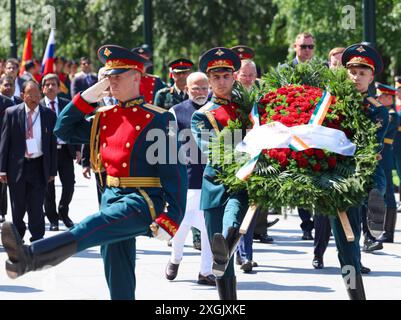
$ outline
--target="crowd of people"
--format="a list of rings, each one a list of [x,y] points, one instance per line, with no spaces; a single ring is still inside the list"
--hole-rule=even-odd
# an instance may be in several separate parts
[[[260,84],[253,48],[240,45],[230,49],[222,47],[212,48],[201,55],[197,72],[193,61],[181,57],[169,63],[172,85],[167,85],[157,76],[145,72],[151,65],[151,53],[145,45],[131,50],[109,44],[99,49],[98,56],[104,66],[94,75],[89,58],[81,58],[78,73],[76,62],[56,59],[53,73],[41,75],[39,61],[27,61],[24,72],[19,75],[19,62],[15,58],[0,62],[0,116],[1,124],[0,147],[0,218],[3,223],[2,240],[9,257],[6,266],[7,274],[13,278],[49,265],[54,266],[77,252],[100,244],[111,299],[135,299],[135,235],[151,235],[162,240],[171,240],[172,253],[165,270],[165,277],[172,282],[177,276],[186,238],[192,227],[200,230],[197,240],[201,253],[198,284],[217,286],[220,299],[236,300],[235,261],[243,272],[250,272],[259,265],[254,261],[252,243],[256,239],[268,244],[274,241],[266,231],[279,220],[268,222],[268,213],[258,207],[246,234],[237,232],[248,207],[247,192],[231,193],[216,180],[217,169],[208,162],[209,140],[202,136],[202,130],[222,131],[229,121],[239,118],[233,96],[240,85],[250,92]],[[392,174],[394,168],[401,174],[401,144],[399,110],[396,106],[396,98],[401,99],[401,78],[396,78],[395,85],[376,83],[376,97],[369,92],[375,77],[383,68],[380,53],[363,43],[343,48],[334,48],[327,54],[327,68],[347,67],[350,78],[364,98],[361,105],[373,122],[379,124],[377,135],[379,164],[374,177],[375,185],[366,196],[366,204],[347,212],[356,239],[352,244],[345,241],[341,225],[336,218],[298,208],[303,241],[314,241],[313,268],[320,269],[324,267],[323,257],[331,235],[335,236],[341,266],[352,265],[356,271],[356,287],[346,289],[351,299],[365,299],[361,274],[371,271],[360,263],[359,239],[362,227],[364,238],[363,251],[370,252],[383,249],[383,243],[393,242],[397,211]],[[159,128],[173,137],[186,130],[193,131],[186,144],[187,149],[200,148],[197,159],[188,158],[186,164],[149,164],[144,156],[148,145],[144,137],[151,128]],[[92,169],[97,179],[99,212],[76,224],[69,215],[69,205],[73,199],[75,179],[74,161],[82,165],[84,177],[90,178]],[[315,39],[311,33],[299,33],[294,42],[295,59],[277,68],[293,67],[314,59]],[[69,230],[45,239],[45,216],[49,222],[49,231],[59,231],[60,220]],[[54,179],[57,174],[62,184],[60,200],[56,205]],[[12,223],[4,222],[7,211],[7,185],[10,193]],[[30,246],[23,243],[27,227],[30,233]],[[384,232],[378,232],[380,224],[384,224]],[[28,226],[23,220],[28,213]]]

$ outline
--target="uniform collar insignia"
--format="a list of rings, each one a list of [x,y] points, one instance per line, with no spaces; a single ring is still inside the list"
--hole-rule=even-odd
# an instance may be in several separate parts
[[[212,102],[218,105],[229,105],[231,102],[228,100],[223,98],[219,98],[215,96],[213,96],[211,100],[212,100]]]
[[[131,100],[124,102],[123,103],[119,102],[119,106],[123,108],[127,108],[136,106],[140,106],[144,104],[144,98],[142,96]]]

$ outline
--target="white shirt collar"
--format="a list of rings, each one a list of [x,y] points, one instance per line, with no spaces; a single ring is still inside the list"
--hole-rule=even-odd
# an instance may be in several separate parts
[[[49,105],[52,100],[51,100],[46,96],[44,97],[46,105]],[[57,105],[58,105],[58,98],[56,95],[56,98],[54,100]]]
[[[174,88],[180,96],[181,93],[183,91],[179,89],[176,85],[177,84],[174,84]]]
[[[30,111],[32,110],[26,105],[28,104],[24,103],[25,111],[28,115],[29,110]],[[33,110],[35,114],[39,112],[39,105]]]

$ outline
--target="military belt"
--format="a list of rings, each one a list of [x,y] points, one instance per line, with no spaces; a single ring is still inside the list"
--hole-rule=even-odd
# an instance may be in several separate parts
[[[109,174],[106,178],[106,185],[109,187],[122,187],[122,188],[126,187],[128,188],[133,187],[137,188],[146,187],[159,187],[160,189],[161,185],[160,178],[156,177],[117,177],[109,176]]]
[[[385,144],[393,144],[393,142],[394,140],[389,138],[385,138],[384,141]]]

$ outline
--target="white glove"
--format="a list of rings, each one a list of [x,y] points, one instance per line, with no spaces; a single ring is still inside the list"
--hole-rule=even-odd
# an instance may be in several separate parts
[[[150,224],[150,228],[152,232],[153,237],[159,240],[164,241],[168,241],[172,238],[170,234],[167,232],[155,222],[152,222],[151,226]]]
[[[110,92],[106,91],[110,85],[109,78],[105,78],[103,79],[87,89],[81,93],[81,96],[88,104],[100,101],[103,97],[107,96]]]

